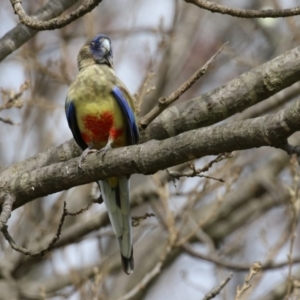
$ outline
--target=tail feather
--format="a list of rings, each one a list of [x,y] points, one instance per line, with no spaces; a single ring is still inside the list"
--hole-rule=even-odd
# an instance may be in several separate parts
[[[131,222],[130,205],[129,184],[129,180],[126,176],[122,176],[120,177],[119,178],[119,192],[121,203],[122,222],[123,230],[122,239],[118,239],[120,248],[123,250],[121,251],[124,256],[128,258],[132,257],[132,235]]]
[[[134,267],[133,252],[133,248],[131,254],[130,258],[128,258],[124,257],[121,253],[122,266],[124,271],[127,275],[131,275],[129,274],[133,273]]]
[[[122,236],[123,232],[122,227],[122,215],[117,203],[116,190],[116,188],[112,188],[107,180],[102,180],[104,181],[99,181],[99,183],[101,190],[102,196],[106,207],[108,211],[109,218],[116,236],[118,237]]]
[[[114,231],[117,237],[121,254],[123,268],[125,273],[129,274],[133,272],[134,264],[133,258],[131,224],[129,192],[129,179],[125,176],[118,177],[117,185],[112,187],[109,180],[104,180],[99,182],[103,199],[107,208],[109,216],[110,221],[112,225]]]

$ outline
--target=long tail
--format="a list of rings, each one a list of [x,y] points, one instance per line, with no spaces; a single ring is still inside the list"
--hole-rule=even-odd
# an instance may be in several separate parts
[[[117,237],[121,255],[123,269],[126,274],[132,274],[134,267],[133,252],[133,248],[131,226],[130,204],[129,189],[129,179],[125,176],[121,176],[116,178],[110,178],[99,182],[103,199],[105,203],[113,229]]]

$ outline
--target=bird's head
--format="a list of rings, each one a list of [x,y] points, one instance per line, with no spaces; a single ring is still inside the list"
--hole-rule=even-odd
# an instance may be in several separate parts
[[[108,36],[101,34],[100,34],[87,41],[81,49],[78,55],[78,61],[79,69],[87,65],[94,64],[105,64],[112,68],[113,68],[113,56],[112,51],[111,42]]]

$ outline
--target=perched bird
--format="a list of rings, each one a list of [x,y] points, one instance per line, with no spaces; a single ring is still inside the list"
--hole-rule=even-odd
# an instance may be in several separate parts
[[[136,144],[138,143],[139,135],[134,112],[132,97],[123,83],[117,78],[113,69],[113,57],[111,43],[109,37],[102,35],[98,35],[84,43],[78,55],[78,64],[79,72],[75,80],[71,85],[68,92],[65,105],[65,110],[68,123],[77,144],[84,150],[80,160],[80,164],[89,152],[94,151],[107,151],[108,149]],[[117,237],[121,255],[124,272],[128,274],[132,273],[134,268],[130,209],[129,180],[127,176],[120,176],[105,179],[99,182],[103,199],[108,211],[110,221]]]

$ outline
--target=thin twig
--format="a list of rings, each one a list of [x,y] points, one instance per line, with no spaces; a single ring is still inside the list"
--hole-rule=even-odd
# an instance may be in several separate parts
[[[21,108],[23,105],[23,101],[20,100],[20,98],[24,92],[24,91],[28,89],[30,85],[29,81],[26,80],[20,87],[18,92],[16,93],[12,92],[14,91],[9,91],[2,89],[1,88],[1,92],[3,96],[5,104],[1,105],[0,107],[0,111],[4,110],[5,109],[9,109],[14,107],[17,108]]]
[[[215,254],[208,254],[210,255],[200,253],[199,251],[194,250],[192,246],[190,244],[186,243],[180,246],[185,250],[185,252],[194,257],[210,262],[222,267],[233,270],[238,271],[247,271],[252,267],[246,264],[240,264],[232,262],[230,262],[220,258]],[[286,261],[277,263],[273,263],[268,261],[267,263],[261,264],[261,269],[265,271],[277,269],[289,266],[290,263],[297,264],[295,263],[300,263],[300,257],[296,258],[295,258],[290,261],[289,259]]]
[[[222,46],[210,59],[185,82],[175,91],[172,93],[167,97],[163,97],[158,100],[158,104],[147,114],[139,121],[139,125],[140,129],[145,130],[150,123],[163,111],[171,104],[178,99],[183,94],[199,79],[204,75],[210,65],[215,59],[218,55],[223,49],[228,42],[227,42],[222,45]]]
[[[130,299],[142,290],[146,288],[152,281],[155,277],[159,275],[166,261],[175,245],[178,233],[175,225],[175,221],[174,216],[166,202],[168,199],[168,194],[166,185],[159,185],[158,193],[162,201],[162,203],[166,212],[165,224],[169,232],[167,243],[162,253],[159,261],[155,265],[153,269],[145,275],[133,289],[126,294],[117,300],[125,300]],[[159,183],[155,175],[153,175],[153,178],[156,183]]]
[[[151,271],[145,274],[145,275],[138,283],[133,289],[123,296],[118,299],[119,300],[126,300],[131,299],[138,293],[147,287],[154,278],[158,275],[159,275],[166,260],[174,246],[174,241],[172,240],[172,236],[169,236],[168,242],[160,259],[156,264]]]
[[[73,213],[71,213],[67,211],[66,214],[66,215],[71,216],[76,216],[88,210],[93,203],[98,203],[98,201],[96,200],[94,200],[91,202],[85,207]]]
[[[89,208],[94,202],[89,203],[86,207],[83,208],[76,212],[72,213],[69,212],[66,207],[66,203],[64,200],[63,210],[58,227],[56,233],[50,242],[46,247],[41,250],[37,251],[33,251],[17,245],[11,235],[9,234],[7,225],[3,224],[2,232],[4,236],[14,250],[22,253],[31,257],[42,256],[47,252],[52,249],[54,245],[59,239],[61,234],[61,230],[65,220],[66,216],[75,216],[80,214],[89,209]]]
[[[132,297],[142,290],[151,282],[154,277],[158,275],[161,271],[162,265],[163,267],[163,262],[161,261],[159,261],[154,267],[151,271],[146,274],[133,289],[123,296],[117,299],[120,300],[125,300],[132,299]]]
[[[208,293],[206,294],[202,300],[209,300],[215,298],[221,291],[231,279],[233,276],[233,275],[231,272],[228,277],[222,282],[221,283],[220,285],[214,288]]]
[[[238,285],[236,292],[235,300],[239,300],[243,293],[251,287],[250,282],[254,276],[258,274],[261,270],[261,263],[259,262],[254,262],[250,269],[249,273],[248,274],[245,278],[245,280],[242,287],[239,287]]]
[[[222,203],[224,199],[223,197],[218,197],[218,199],[211,208],[209,212],[206,214],[205,218],[197,220],[197,221],[194,227],[185,235],[179,239],[178,240],[176,244],[177,247],[180,247],[185,244],[194,236],[199,232],[199,230],[217,214],[218,210]],[[191,219],[192,221],[194,220],[192,219]]]
[[[9,117],[4,118],[0,117],[0,122],[1,122],[11,125],[21,125],[18,123],[16,123],[12,121]]]
[[[231,157],[231,153],[220,153],[216,158],[212,160],[206,165],[202,168],[198,169],[196,169],[194,164],[189,164],[190,170],[190,171],[183,172],[173,171],[168,169],[166,170],[169,175],[170,176],[175,179],[178,179],[182,177],[201,177],[216,180],[222,182],[224,182],[224,180],[220,178],[217,178],[205,175],[201,175],[202,172],[205,172],[209,170],[213,165],[214,164],[223,160]]]
[[[137,115],[140,113],[142,102],[143,104],[144,97],[150,93],[152,91],[156,89],[156,87],[154,86],[149,86],[149,85],[155,74],[154,72],[150,71],[145,75],[145,77],[139,89],[134,98],[134,102],[136,115]],[[151,60],[146,68],[148,69],[152,68],[153,63]]]
[[[299,220],[299,183],[300,179],[297,160],[297,158],[294,154],[291,158],[292,169],[293,181],[293,188],[288,188],[290,195],[289,199],[290,203],[290,208],[292,215],[292,226],[290,234],[290,241],[288,257],[289,262],[288,277],[287,291],[284,299],[289,299],[292,291],[293,283],[292,269],[293,263],[293,253],[296,236],[296,231],[298,226]]]
[[[260,10],[242,9],[232,8],[217,4],[210,1],[202,0],[184,0],[188,3],[191,3],[199,7],[210,11],[214,13],[218,13],[230,15],[235,17],[244,18],[277,18],[294,16],[300,14],[300,7],[296,7],[291,9],[270,9]]]
[[[134,216],[130,217],[132,218],[132,226],[136,227],[139,226],[140,222],[150,217],[155,217],[155,214],[153,213],[146,213],[145,215],[141,216]]]

